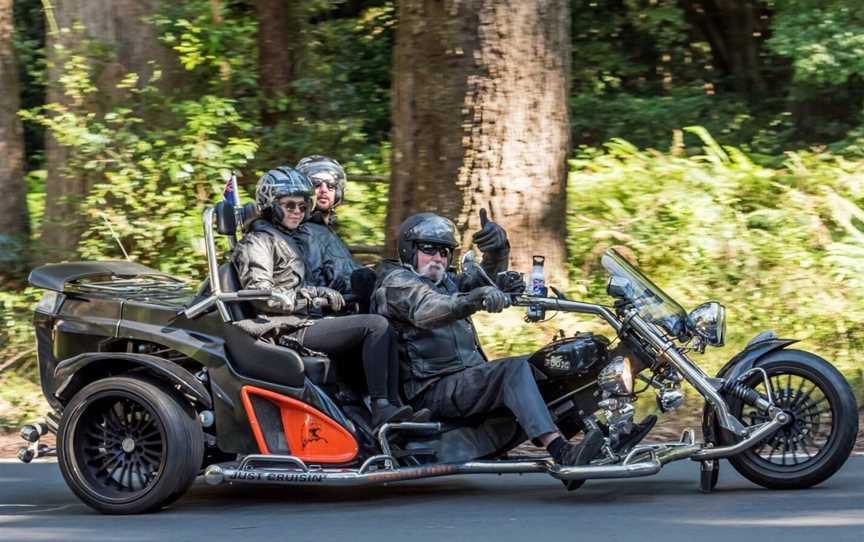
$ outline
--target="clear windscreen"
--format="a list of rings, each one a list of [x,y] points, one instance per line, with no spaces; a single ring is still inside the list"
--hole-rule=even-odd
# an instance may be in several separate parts
[[[601,260],[601,264],[611,277],[616,279],[615,283],[623,293],[622,299],[635,308],[640,317],[657,325],[673,336],[684,339],[686,335],[686,322],[687,314],[683,307],[652,282],[615,250],[610,248],[606,250]]]

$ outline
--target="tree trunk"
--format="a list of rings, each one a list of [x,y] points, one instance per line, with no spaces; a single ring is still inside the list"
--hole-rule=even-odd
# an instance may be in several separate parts
[[[255,0],[255,9],[259,24],[257,41],[259,53],[259,76],[263,101],[262,119],[265,126],[273,126],[285,118],[285,111],[276,102],[291,95],[291,84],[296,78],[303,40],[302,2],[294,0]]]
[[[759,51],[768,31],[769,24],[764,6],[753,0],[685,0],[683,6],[696,27],[700,29],[711,46],[712,55],[719,69],[731,78],[737,91],[759,98],[765,92],[766,87],[759,56]]]
[[[0,256],[0,275],[12,259],[24,259],[23,249],[26,245],[30,231],[23,176],[23,133],[21,123],[17,115],[20,105],[18,72],[13,43],[14,26],[13,21],[12,0],[0,0],[0,90],[0,170],[0,239],[0,248],[3,252]],[[9,258],[9,251],[20,251],[16,258]]]
[[[388,247],[393,251],[400,221],[416,212],[433,211],[453,219],[461,233],[463,249],[470,245],[471,235],[479,226],[478,209],[489,208],[490,217],[508,230],[512,247],[510,268],[529,272],[532,254],[545,254],[548,273],[560,280],[566,276],[565,262],[566,160],[570,149],[568,101],[570,61],[570,2],[563,0],[407,0],[399,2],[398,26],[394,56],[392,177],[387,228]]]
[[[71,104],[59,82],[66,57],[56,47],[61,46],[66,52],[80,53],[82,39],[91,40],[110,49],[110,59],[97,65],[94,82],[99,90],[84,108],[97,114],[108,111],[114,104],[119,94],[116,84],[128,73],[137,73],[141,86],[149,81],[156,67],[161,68],[163,75],[158,85],[166,89],[176,86],[179,76],[175,54],[158,42],[156,29],[143,19],[156,13],[161,0],[64,0],[53,2],[53,8],[46,14],[49,18],[46,54],[49,64],[47,98],[48,103]],[[41,238],[41,258],[45,261],[73,258],[84,226],[78,208],[83,197],[87,195],[93,180],[79,172],[66,171],[70,150],[61,146],[49,132],[46,136],[46,209]],[[75,31],[55,33],[51,29],[52,16],[58,29],[72,29],[78,23],[84,26],[83,34]]]

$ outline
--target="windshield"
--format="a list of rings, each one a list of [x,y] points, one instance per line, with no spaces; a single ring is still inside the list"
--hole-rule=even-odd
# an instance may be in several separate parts
[[[606,250],[601,260],[601,264],[608,273],[621,293],[618,297],[623,299],[636,308],[640,317],[661,327],[670,334],[680,339],[686,339],[686,322],[687,314],[684,308],[654,284],[615,250],[610,248]]]

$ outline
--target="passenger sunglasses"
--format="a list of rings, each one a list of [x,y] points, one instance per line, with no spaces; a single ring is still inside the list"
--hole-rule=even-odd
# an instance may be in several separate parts
[[[307,205],[303,203],[291,202],[285,202],[279,204],[286,212],[293,212],[298,211],[302,213],[305,213],[307,209]]]
[[[335,181],[318,179],[312,178],[311,181],[313,185],[316,189],[323,183],[327,185],[330,190],[336,190],[337,184]]]
[[[433,255],[438,254],[443,257],[448,259],[451,253],[451,248],[444,246],[426,243],[417,243],[417,249],[423,253],[427,255]]]

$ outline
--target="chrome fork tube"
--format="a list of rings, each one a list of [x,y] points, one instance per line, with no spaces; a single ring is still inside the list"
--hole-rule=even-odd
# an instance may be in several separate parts
[[[747,434],[745,427],[730,413],[728,407],[723,399],[709,381],[707,374],[679,351],[673,342],[666,339],[658,333],[654,326],[647,323],[639,316],[634,314],[629,319],[629,323],[638,331],[640,335],[648,339],[658,350],[659,355],[675,367],[691,385],[695,387],[716,410],[720,425],[739,436],[743,436]]]

